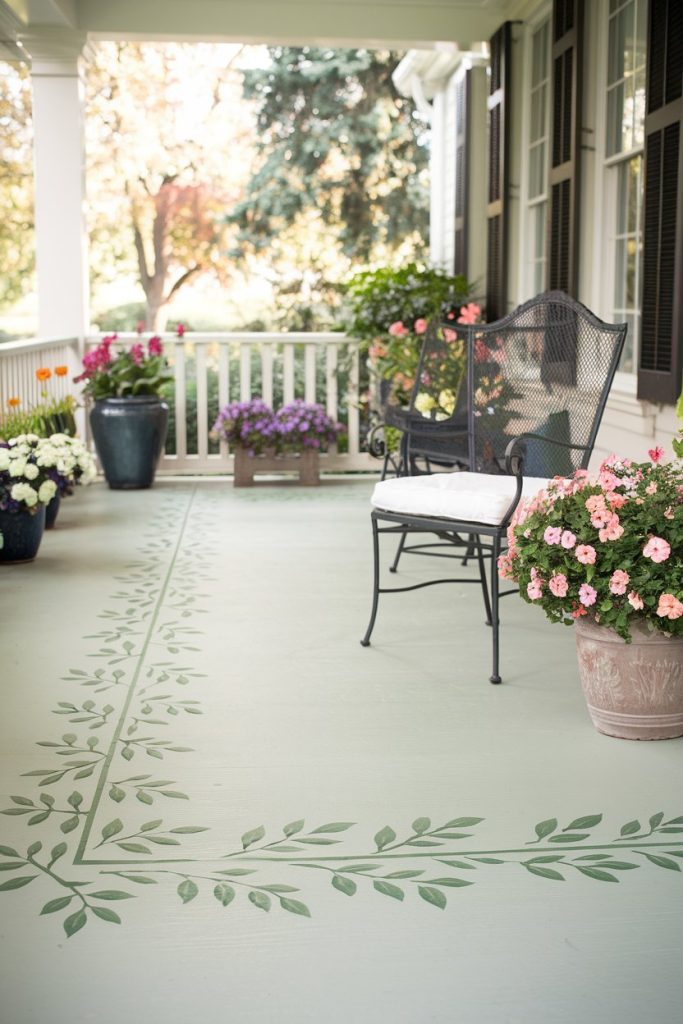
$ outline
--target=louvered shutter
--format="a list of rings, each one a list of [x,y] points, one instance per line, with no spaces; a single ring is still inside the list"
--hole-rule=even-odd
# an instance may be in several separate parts
[[[508,238],[507,217],[510,84],[511,23],[506,21],[490,40],[490,67],[489,92],[487,101],[488,117],[488,180],[487,235],[486,315],[488,323],[505,315],[507,303],[507,258]]]
[[[455,128],[455,222],[454,245],[454,273],[468,277],[468,222],[469,182],[469,136],[470,114],[471,70],[467,70],[456,83],[455,90],[456,121]]]
[[[649,15],[647,79],[647,107],[645,121],[645,217],[643,243],[643,290],[638,387],[638,398],[667,403],[675,402],[681,389],[681,367],[683,363],[683,172],[683,6],[679,0],[650,0]]]
[[[558,289],[578,298],[578,260],[581,118],[581,96],[583,33],[583,0],[555,0],[553,7],[553,19],[551,137],[551,153],[549,177],[548,270],[548,290]]]

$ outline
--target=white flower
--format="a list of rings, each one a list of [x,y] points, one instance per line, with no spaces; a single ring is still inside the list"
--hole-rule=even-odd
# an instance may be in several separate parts
[[[28,508],[35,506],[39,499],[39,494],[27,483],[16,483],[11,489],[10,494],[13,500],[20,502],[24,502]],[[48,481],[55,487],[54,482]]]
[[[9,473],[11,477],[19,477],[23,476],[27,464],[25,458],[20,457],[16,457],[11,459],[9,466]]]
[[[51,501],[55,494],[57,489],[57,484],[52,480],[46,480],[41,485],[38,491],[38,500],[45,505]]]
[[[10,460],[10,450],[6,448],[2,447],[0,450],[0,471],[5,471],[9,468]]]
[[[25,466],[24,471],[24,477],[28,480],[35,480],[39,475],[39,470],[38,466],[33,463],[28,462]]]

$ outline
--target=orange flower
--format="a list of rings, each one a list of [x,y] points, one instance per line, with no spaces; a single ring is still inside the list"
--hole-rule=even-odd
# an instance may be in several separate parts
[[[21,402],[20,398],[16,397],[11,397],[7,399],[7,405],[12,408],[19,406]]]
[[[63,365],[55,366],[54,373],[59,377],[66,376],[68,372],[68,367]]]
[[[47,381],[52,375],[52,371],[48,368],[44,367],[42,368],[38,368],[35,372],[36,376],[39,381]]]

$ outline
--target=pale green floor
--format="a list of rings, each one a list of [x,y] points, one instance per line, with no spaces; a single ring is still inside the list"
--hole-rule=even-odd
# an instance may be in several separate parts
[[[383,599],[372,649],[360,648],[370,601],[369,480],[327,481],[317,490],[287,484],[234,492],[227,481],[161,481],[151,492],[111,493],[99,484],[69,500],[33,565],[0,568],[2,734],[0,810],[26,811],[0,817],[0,929],[3,940],[0,1024],[184,1024],[188,1022],[531,1024],[674,1021],[681,1019],[683,932],[683,833],[666,823],[683,815],[683,740],[639,744],[606,738],[593,731],[580,694],[571,631],[548,625],[540,612],[511,597],[503,604],[503,687],[489,685],[489,639],[478,589],[457,585]],[[424,560],[405,558],[403,576],[416,579],[427,567]]]

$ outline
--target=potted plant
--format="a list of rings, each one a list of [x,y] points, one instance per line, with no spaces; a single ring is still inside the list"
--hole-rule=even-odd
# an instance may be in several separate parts
[[[72,495],[76,484],[89,484],[96,476],[95,460],[82,441],[66,434],[53,434],[49,437],[40,439],[36,446],[36,458],[39,465],[47,470],[48,477],[54,481],[57,487],[55,494],[46,509],[46,529],[50,529],[55,525],[62,497]]]
[[[107,482],[112,489],[148,488],[153,482],[156,466],[164,446],[168,422],[168,406],[162,399],[162,390],[172,380],[159,336],[150,338],[146,346],[140,341],[125,349],[112,350],[117,338],[115,334],[107,337],[95,348],[85,354],[83,361],[83,371],[74,382],[85,382],[83,392],[94,404],[90,414],[90,423],[96,448]]]
[[[48,467],[41,465],[38,456],[38,447],[40,440],[37,435],[29,434],[19,436],[0,445],[0,532],[3,537],[3,544],[0,550],[0,563],[33,561],[38,551],[45,527],[45,508],[56,493],[57,485],[49,475]]]
[[[579,469],[570,479],[557,478],[543,491],[517,508],[508,532],[509,547],[498,563],[502,577],[517,581],[521,598],[542,608],[551,622],[575,624],[580,673],[590,715],[598,731],[614,736],[641,739],[668,738],[683,735],[683,464],[678,460],[666,463],[661,447],[649,451],[650,461],[642,464],[610,456],[601,465],[596,476]]]
[[[297,470],[301,484],[319,484],[319,468],[318,455],[328,442],[336,439],[344,428],[330,419],[322,406],[296,400],[283,407],[275,414],[261,398],[231,403],[220,411],[212,430],[212,438],[225,440],[235,453],[234,486],[250,486],[255,472],[278,472],[284,470]]]

